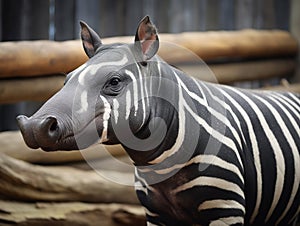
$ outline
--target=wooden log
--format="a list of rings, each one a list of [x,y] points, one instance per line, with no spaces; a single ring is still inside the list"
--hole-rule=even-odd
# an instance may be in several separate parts
[[[0,77],[30,76],[35,75],[45,75],[69,72],[83,63],[88,59],[84,53],[81,43],[78,40],[74,41],[57,42],[51,41],[46,41],[31,41],[9,42],[2,42],[0,45]]]
[[[279,91],[285,91],[289,92],[298,93],[300,94],[300,83],[294,83],[296,84],[281,85],[275,86],[271,86],[263,87],[262,89],[268,90]]]
[[[198,79],[203,81],[216,82],[223,84],[229,84],[234,82],[243,81],[261,80],[263,79],[279,77],[285,77],[292,74],[295,71],[297,63],[295,59],[270,59],[268,60],[264,60],[248,61],[236,63],[213,64],[209,65],[208,64],[209,70],[206,65],[200,63],[196,64],[178,64],[177,66],[184,71]],[[59,90],[63,86],[64,76],[51,76],[49,77],[30,78],[12,79],[8,79],[0,81],[0,103],[13,103],[26,100],[39,101],[45,101]],[[18,92],[16,92],[16,87],[18,87]]]
[[[63,203],[24,203],[2,200],[0,200],[0,223],[2,226],[11,225],[26,226],[24,225],[37,226],[43,225],[44,226],[56,225],[63,226],[100,226],[125,226],[140,225],[138,226],[146,225],[145,213],[141,206],[125,204],[96,204],[75,202]]]
[[[1,180],[0,187],[0,195],[6,199],[33,201],[78,201],[87,202],[110,203],[116,203],[139,204],[133,187],[119,184],[103,178],[95,171],[85,171],[76,169],[69,167],[50,167],[34,165],[18,160],[9,157],[3,154],[0,154],[0,176]],[[115,172],[102,172],[101,173],[117,174],[121,177],[133,181],[133,175],[129,173]]]
[[[26,79],[27,78],[18,78],[2,80],[0,82],[0,104],[14,103],[22,101],[44,101],[50,98],[54,94],[61,89],[64,83],[65,76],[61,75],[56,76],[42,77]]]
[[[211,71],[211,73],[205,65],[205,67],[197,65],[179,66],[181,69],[199,80],[218,83],[225,84],[230,84],[234,82],[246,81],[261,80],[272,78],[286,77],[293,74],[296,69],[297,63],[295,59],[272,59],[270,60],[248,61],[236,63],[214,64],[208,66]]]
[[[0,152],[14,158],[28,162],[32,163],[41,164],[58,164],[76,162],[92,160],[106,158],[109,154],[115,157],[118,157],[126,155],[126,153],[121,145],[107,146],[96,144],[84,150],[80,151],[67,151],[49,152],[45,152],[40,149],[32,149],[28,147],[25,143],[21,134],[19,131],[11,131],[7,132],[0,132]]]
[[[192,61],[194,58],[189,51],[183,51],[182,47],[190,50],[205,61],[210,61],[222,58],[236,59],[247,58],[260,58],[284,56],[296,56],[298,47],[297,42],[288,32],[276,30],[270,30],[266,31],[260,30],[243,30],[239,31],[191,32],[177,34],[160,34],[161,46],[158,54],[169,63],[173,63],[185,61]],[[61,73],[66,73],[74,69],[87,60],[82,48],[79,39],[74,41],[58,42],[49,41],[15,42],[6,42],[0,43],[0,77],[32,76]],[[133,37],[115,37],[111,38],[103,39],[103,43],[111,43],[118,42],[133,43]],[[182,46],[180,49],[177,45]]]
[[[159,55],[165,60],[170,63],[179,62],[184,62],[189,61],[194,58],[190,53],[182,53],[182,47],[191,51],[205,61],[210,61],[227,58],[228,60],[233,59],[263,58],[272,57],[294,56],[297,55],[298,47],[297,40],[287,32],[279,30],[259,30],[245,29],[247,30],[229,31],[192,32],[187,32],[176,34],[159,34],[161,44],[160,46]],[[112,38],[103,39],[103,43],[113,43],[117,42],[132,43],[132,37],[114,37]],[[185,57],[189,57],[186,60]]]

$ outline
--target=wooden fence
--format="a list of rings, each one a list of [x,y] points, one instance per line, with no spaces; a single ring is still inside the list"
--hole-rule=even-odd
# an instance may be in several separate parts
[[[180,0],[68,0],[0,0],[0,40],[5,41],[34,40],[55,40],[60,41],[76,39],[79,37],[79,20],[84,20],[90,24],[103,37],[130,35],[134,33],[138,21],[146,14],[150,15],[159,29],[160,33],[175,33],[189,31],[226,30],[234,30],[247,28],[264,29],[278,29],[289,30],[290,19],[290,15],[292,0],[283,1],[279,0],[189,0],[184,1]],[[15,122],[15,116],[21,113],[31,115],[41,104],[27,102],[10,105],[0,105],[0,130],[6,130],[17,129]]]
[[[168,62],[179,67],[189,72],[195,68],[198,69],[203,65],[191,64],[190,56],[192,53],[177,48],[180,46],[191,51],[206,62],[209,62],[210,68],[216,77],[207,76],[206,73],[194,74],[198,79],[226,84],[232,84],[233,82],[242,81],[265,80],[271,78],[282,78],[292,74],[296,68],[296,62],[295,57],[298,51],[297,41],[288,33],[283,31],[247,30],[240,31],[214,32],[189,32],[178,34],[160,34],[161,46],[159,51],[159,55]],[[57,42],[49,41],[38,41],[8,42],[0,43],[0,77],[2,80],[0,86],[0,103],[11,103],[23,101],[45,101],[62,87],[65,75],[59,73],[67,73],[73,70],[87,60],[81,45],[81,41],[76,40],[74,41]],[[133,42],[133,37],[121,37],[103,39],[103,43],[122,42]],[[177,45],[170,45],[172,43]],[[18,90],[16,93],[16,86]]]

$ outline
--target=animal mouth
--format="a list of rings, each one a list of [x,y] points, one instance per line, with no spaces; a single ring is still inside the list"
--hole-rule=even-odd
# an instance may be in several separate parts
[[[77,150],[79,150],[87,148],[96,142],[103,143],[108,141],[107,136],[107,131],[104,132],[103,125],[103,112],[100,112],[83,127],[78,130],[78,129],[73,128],[72,132],[64,136],[58,141],[57,146],[63,146],[65,150],[67,148],[64,146],[70,146],[70,149]]]

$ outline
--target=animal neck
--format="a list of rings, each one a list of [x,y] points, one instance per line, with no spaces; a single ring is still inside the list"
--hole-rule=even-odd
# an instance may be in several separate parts
[[[144,140],[146,144],[148,140],[154,140],[155,146],[150,149],[147,149],[147,144],[142,146],[139,150],[135,150],[129,147],[124,146],[129,155],[137,166],[147,166],[152,165],[158,162],[161,162],[168,157],[168,155],[176,152],[180,149],[183,141],[184,131],[184,120],[183,107],[179,96],[180,94],[178,91],[179,85],[174,73],[177,70],[163,62],[158,62],[148,71],[151,71],[150,79],[152,84],[151,97],[149,97],[149,116],[145,123],[135,135],[137,137]],[[177,73],[181,73],[178,70]]]
[[[141,129],[134,134],[136,138],[141,139],[141,146],[136,150],[125,145],[124,147],[136,166],[143,166],[152,165],[151,161],[163,154],[165,150],[169,149],[173,146],[176,141],[178,130],[178,114],[167,101],[159,98],[152,98],[150,102],[151,109],[149,117],[146,122]],[[150,146],[152,148],[146,148]]]

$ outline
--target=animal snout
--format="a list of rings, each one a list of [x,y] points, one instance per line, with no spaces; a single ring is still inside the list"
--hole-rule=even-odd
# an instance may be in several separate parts
[[[40,147],[45,150],[51,150],[59,140],[61,133],[56,117],[52,116],[48,116],[44,118],[40,119],[29,118],[25,116],[21,115],[17,117],[17,121],[22,134],[25,141],[28,146],[35,149]]]

